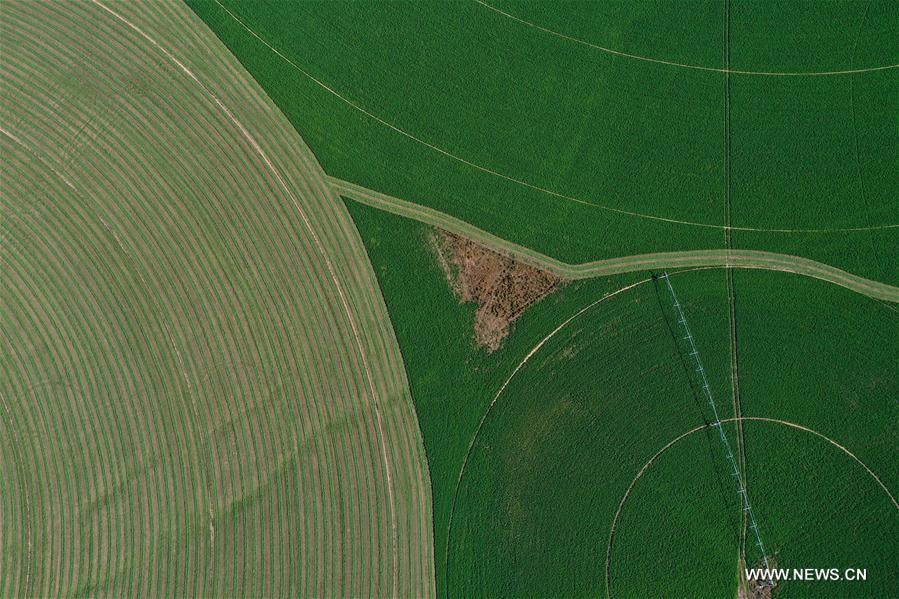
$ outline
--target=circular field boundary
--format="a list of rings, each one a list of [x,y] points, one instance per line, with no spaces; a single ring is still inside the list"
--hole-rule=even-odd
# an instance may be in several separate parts
[[[898,228],[899,222],[881,225],[832,228],[784,228],[740,227],[681,219],[627,209],[596,202],[564,193],[508,174],[465,158],[443,147],[430,142],[370,111],[358,102],[311,73],[276,47],[255,30],[248,25],[246,21],[225,6],[218,0],[213,0],[226,15],[254,38],[305,78],[355,111],[402,136],[447,158],[488,175],[502,179],[510,183],[568,202],[587,206],[624,217],[630,217],[671,224],[717,230],[777,233],[819,233],[854,232]]]
[[[607,546],[604,572],[606,596],[611,598],[611,570],[611,557],[617,525],[624,506],[637,483],[656,461],[672,447],[682,440],[698,432],[711,428],[712,424],[707,423],[696,427],[681,434],[670,441],[655,453],[638,472],[623,496],[613,519]],[[723,423],[756,421],[777,424],[812,434],[828,442],[842,451],[860,465],[870,475],[886,494],[896,509],[899,510],[899,503],[878,475],[859,458],[843,445],[821,433],[808,427],[789,421],[765,417],[740,417],[736,418],[721,419]]]
[[[769,77],[812,77],[850,75],[894,69],[899,68],[899,64],[894,64],[861,68],[824,71],[766,71],[734,69],[678,62],[625,52],[603,46],[547,28],[499,9],[481,0],[473,0],[478,4],[507,18],[547,34],[612,55],[623,58],[678,68],[724,74]]]
[[[0,465],[15,487],[0,505],[10,524],[0,563],[0,595],[92,594],[115,588],[119,594],[218,594],[224,587],[253,595],[300,594],[424,596],[434,593],[430,481],[402,358],[371,266],[352,220],[308,147],[226,48],[185,5],[126,6],[96,0],[78,5],[5,3],[2,16],[5,31],[29,60],[7,61],[0,75],[18,94],[1,103],[0,146],[10,157],[2,178],[12,184],[0,233],[6,240],[0,260],[13,270],[3,290],[21,310],[0,332],[13,351],[0,379],[0,428],[7,429],[8,460]],[[236,553],[239,539],[261,547],[260,551]],[[92,56],[92,70],[77,66],[82,56]]]

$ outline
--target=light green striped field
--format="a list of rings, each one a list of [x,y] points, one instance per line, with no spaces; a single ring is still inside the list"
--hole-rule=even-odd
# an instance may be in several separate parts
[[[198,18],[180,3],[2,3],[0,139],[2,150],[2,217],[0,227],[0,596],[104,595],[125,596],[247,596],[428,595],[434,592],[430,489],[425,458],[400,353],[371,267],[351,220],[308,147],[248,74]]]

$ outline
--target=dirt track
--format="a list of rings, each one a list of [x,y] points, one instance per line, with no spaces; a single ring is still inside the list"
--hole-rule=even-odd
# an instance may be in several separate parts
[[[505,240],[463,221],[433,209],[367,189],[329,176],[329,182],[336,193],[362,203],[467,237],[495,251],[509,255],[519,261],[551,272],[567,279],[584,279],[644,270],[658,270],[701,267],[723,267],[783,271],[822,280],[879,300],[899,303],[899,288],[855,275],[832,266],[801,257],[754,250],[726,250],[720,249],[654,253],[614,258],[578,264],[568,264],[530,249]]]

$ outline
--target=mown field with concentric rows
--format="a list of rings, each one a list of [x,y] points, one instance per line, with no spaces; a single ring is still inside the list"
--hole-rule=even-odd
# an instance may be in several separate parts
[[[363,246],[344,206],[330,191],[318,163],[293,128],[211,32],[182,4],[3,2],[2,10],[2,90],[0,132],[3,159],[0,252],[0,596],[106,595],[129,596],[253,596],[426,595],[433,592],[433,550],[427,466],[399,350]]]

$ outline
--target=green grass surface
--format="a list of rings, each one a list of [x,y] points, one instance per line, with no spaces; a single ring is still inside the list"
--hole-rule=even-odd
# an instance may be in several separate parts
[[[623,496],[642,467],[666,444],[710,418],[672,321],[668,293],[649,282],[597,304],[570,322],[540,348],[515,375],[490,410],[467,462],[453,510],[453,496],[468,444],[497,390],[531,349],[564,320],[611,289],[642,278],[572,284],[526,313],[501,351],[488,356],[472,346],[472,309],[457,305],[427,245],[427,227],[350,201],[350,208],[374,264],[404,352],[433,477],[438,594],[502,596],[605,595],[605,559],[612,523]],[[896,312],[888,305],[818,281],[784,273],[735,272],[739,379],[743,416],[776,418],[808,426],[848,448],[895,489],[896,396],[899,384],[890,366],[896,360]],[[778,423],[744,422],[748,482],[766,542],[784,567],[869,567],[871,581],[864,587],[783,585],[783,596],[815,596],[817,592],[875,594],[891,586],[889,536],[897,523],[895,506],[861,465],[822,438]],[[615,597],[656,595],[719,596],[734,594],[739,579],[740,507],[718,437],[704,428],[674,444],[644,472],[621,510],[611,552],[610,587]],[[727,299],[722,269],[677,274],[672,277],[698,343],[723,419],[732,416]],[[726,426],[734,448],[739,440],[736,425]],[[828,489],[833,489],[831,508],[820,504]],[[747,560],[759,559],[748,539]],[[808,513],[805,506],[815,506],[821,517]],[[449,542],[447,566],[441,562]]]
[[[896,470],[896,440],[899,436],[899,372],[896,367],[899,344],[899,317],[894,304],[881,303],[826,284],[781,273],[737,272],[735,278],[737,301],[740,388],[744,415],[773,417],[804,424],[844,444],[883,478],[888,487],[899,490],[899,474]]]
[[[560,319],[569,316],[587,304],[634,279],[623,277],[571,283],[531,308],[514,326],[502,349],[494,354],[488,354],[476,346],[474,340],[474,307],[458,304],[428,244],[429,227],[359,204],[347,202],[374,265],[403,352],[428,457],[434,500],[434,524],[436,567],[440,590],[443,586],[447,526],[457,479],[470,442],[489,403],[510,373],[536,343],[556,327]]]
[[[766,544],[780,566],[794,568],[812,567],[823,568],[865,568],[869,578],[864,582],[829,582],[791,581],[782,584],[776,597],[888,597],[899,583],[895,562],[899,544],[899,519],[896,507],[863,467],[843,452],[826,441],[808,433],[766,423],[749,422],[745,424],[748,455],[748,481],[752,490],[753,506],[760,520]],[[851,431],[842,431],[835,436],[859,455],[866,453],[865,439],[848,441]],[[867,463],[881,476],[887,475],[885,482],[895,481],[895,469],[877,469],[872,461]],[[895,464],[897,451],[893,445],[887,457]],[[872,435],[884,428],[871,427]]]
[[[685,438],[658,459],[637,483],[623,508],[617,527],[610,567],[610,590],[613,597],[735,597],[738,583],[738,551],[740,531],[740,503],[722,454],[716,432],[706,429]],[[728,426],[728,434],[734,436],[734,426]]]
[[[897,201],[893,192],[899,184],[890,156],[899,142],[899,133],[891,125],[896,110],[894,70],[836,77],[731,77],[731,163],[734,226],[800,229],[859,227],[895,223]]]
[[[589,202],[619,208],[721,224],[721,163],[723,88],[714,74],[672,72],[653,64],[632,65],[584,48],[566,46],[521,27],[510,26],[501,16],[475,4],[400,4],[383,6],[304,4],[292,10],[250,3],[227,6],[299,66],[365,110],[428,143],[485,168]],[[690,246],[719,247],[722,237],[714,232],[617,215],[540,192],[452,159],[385,126],[334,97],[269,50],[214,3],[194,3],[194,7],[256,76],[316,151],[328,173],[397,196],[430,205],[501,235],[572,260],[678,248],[686,235]],[[666,135],[658,136],[651,113],[668,120]],[[650,90],[643,85],[647,79],[657,82]],[[667,192],[658,193],[662,180]]]
[[[485,0],[484,15],[490,14],[488,6],[538,26],[593,44],[614,50],[657,59],[716,68],[723,67],[723,34],[724,4],[717,0],[692,0],[676,3],[633,2],[626,0],[610,0],[602,3],[582,2],[554,3],[527,1]],[[688,38],[692,43],[683,43]]]
[[[690,371],[681,360],[666,316],[669,300],[666,289],[647,283],[601,303],[574,320],[541,348],[509,384],[488,417],[467,467],[454,517],[449,573],[449,593],[512,596],[594,596],[605,592],[605,558],[614,513],[635,475],[657,450],[680,434],[702,424],[710,415],[703,401],[692,393]],[[703,350],[715,355],[727,355],[727,315],[721,270],[674,277],[677,285],[689,276],[694,284],[684,290],[682,301],[694,316],[695,332]],[[706,565],[731,559],[731,569],[716,577],[734,583],[737,551],[718,540]],[[708,363],[710,383],[717,389],[728,388],[725,361]],[[640,586],[628,587],[629,578],[612,565],[613,590],[639,595]],[[669,571],[681,563],[679,554],[672,555],[660,548],[654,559],[667,558]],[[659,536],[643,537],[644,544],[660,546],[668,531],[659,531]],[[707,520],[703,518],[695,537],[700,538]],[[693,473],[691,484],[703,486]]]
[[[744,423],[749,462],[748,481],[754,510],[773,566],[789,568],[867,568],[867,582],[781,582],[776,597],[885,597],[896,584],[894,560],[899,522],[894,504],[861,465],[834,446],[815,435],[775,423],[751,421]],[[715,438],[700,432],[684,439],[664,454],[642,477],[629,498],[619,522],[612,562],[612,593],[618,597],[673,596],[734,596],[740,506]],[[748,564],[757,566],[761,557],[751,544],[747,551]],[[733,438],[736,428],[730,425],[727,430]]]
[[[789,3],[766,0],[741,1],[730,1],[731,39],[731,68],[747,70],[782,71],[800,72],[846,70],[886,66],[896,63],[897,6],[893,2],[876,1],[830,0],[824,3],[811,0],[795,0]]]
[[[718,226],[724,225],[725,149],[725,83],[723,73],[621,57],[535,28],[475,2],[374,5],[314,3],[289,4],[222,1],[234,17],[212,0],[193,0],[188,2],[247,66],[318,154],[328,174],[444,211],[506,238],[570,262],[657,251],[724,247],[723,231],[611,213],[528,187],[525,183],[601,206]],[[897,141],[890,115],[896,113],[895,70],[823,77],[730,76],[732,225],[768,229],[828,229],[895,224],[897,179],[891,165]],[[730,8],[731,68],[754,70],[816,71],[887,65],[895,53],[895,5],[883,2],[798,5],[772,24],[777,7],[735,3]],[[616,51],[716,69],[724,65],[725,10],[719,2],[692,2],[687,6],[616,3],[597,6],[505,3],[499,9],[541,27]],[[777,251],[784,247],[865,276],[896,282],[894,269],[876,266],[897,243],[899,231],[892,229],[886,241],[869,242],[863,234],[822,233],[812,247],[793,232],[755,236],[747,247]],[[253,36],[235,17],[283,54],[283,59]]]

